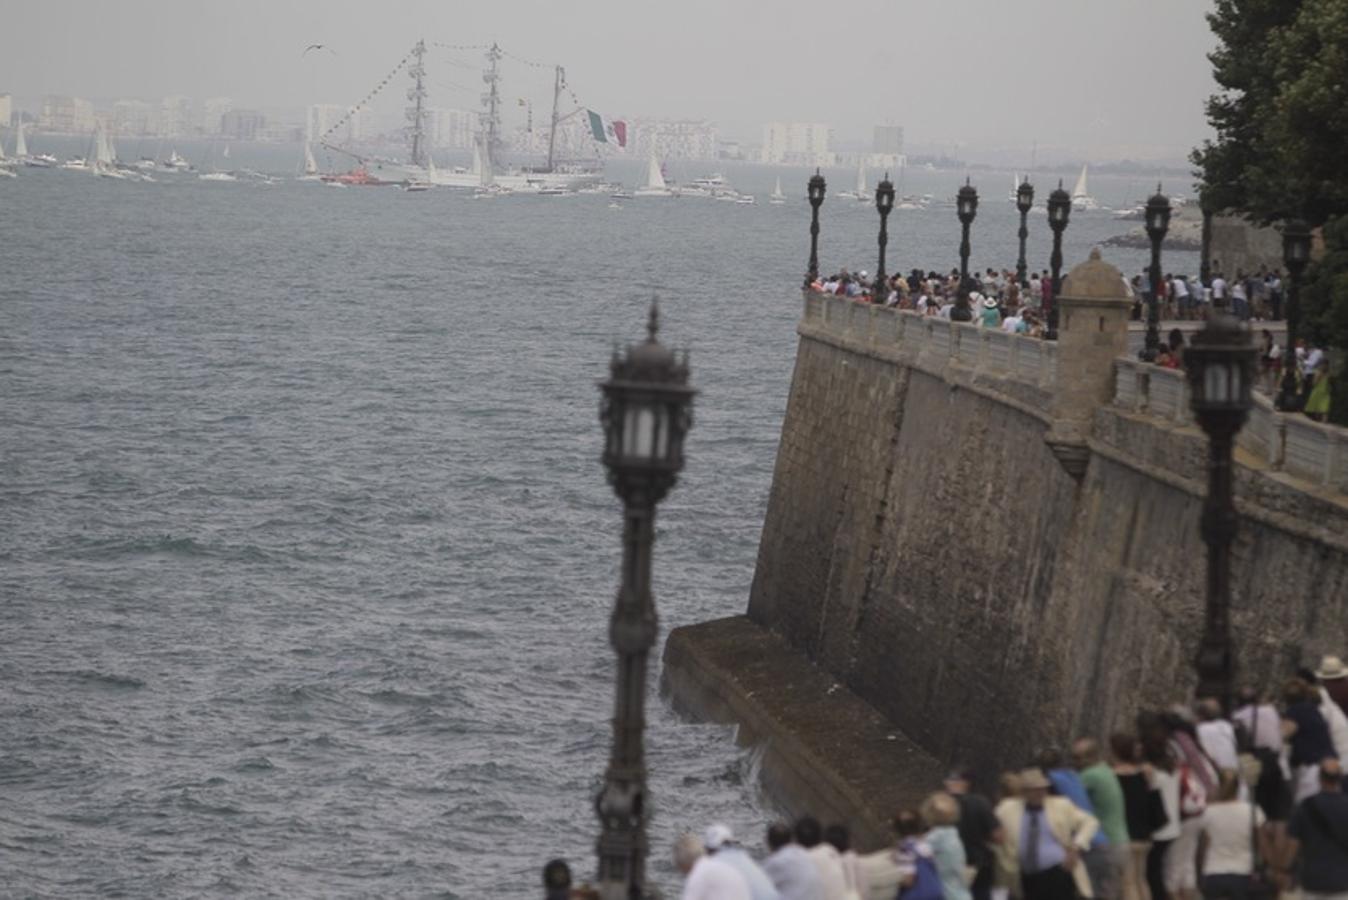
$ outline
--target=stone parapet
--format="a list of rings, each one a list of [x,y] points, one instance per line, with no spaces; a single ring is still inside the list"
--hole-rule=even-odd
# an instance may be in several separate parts
[[[1268,472],[1281,473],[1304,482],[1307,489],[1316,492],[1328,491],[1348,499],[1348,429],[1315,422],[1298,413],[1288,414],[1275,410],[1271,398],[1256,392],[1249,419],[1237,436],[1237,447],[1249,455],[1248,463]],[[1165,425],[1195,428],[1190,403],[1190,389],[1185,373],[1120,356],[1115,362],[1114,408],[1145,416]]]

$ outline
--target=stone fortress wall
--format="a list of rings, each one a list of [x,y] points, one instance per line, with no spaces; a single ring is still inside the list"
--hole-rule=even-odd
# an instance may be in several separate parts
[[[1199,536],[1208,442],[1190,420],[1184,374],[1136,362],[1128,353],[1128,307],[1116,269],[1095,258],[1074,270],[1063,287],[1061,338],[1054,343],[816,294],[806,294],[797,359],[746,621],[722,620],[739,635],[754,627],[804,657],[871,707],[938,764],[961,760],[989,766],[1017,765],[1036,747],[1129,726],[1138,706],[1168,704],[1188,696],[1203,618],[1206,549]],[[1261,398],[1238,442],[1236,496],[1242,526],[1234,549],[1232,618],[1241,678],[1268,685],[1296,665],[1348,646],[1348,433],[1277,413]],[[704,631],[670,635],[665,682],[676,687],[721,623],[708,623]],[[722,708],[752,704],[727,685]]]

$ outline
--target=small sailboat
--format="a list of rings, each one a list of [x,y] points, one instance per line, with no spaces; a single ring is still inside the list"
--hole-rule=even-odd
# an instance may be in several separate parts
[[[1076,210],[1096,210],[1100,208],[1099,204],[1089,194],[1087,182],[1088,165],[1084,164],[1081,172],[1072,192],[1072,207]]]
[[[843,192],[838,195],[842,198],[849,199],[864,204],[873,203],[873,198],[869,192],[866,184],[865,163],[864,158],[859,157],[858,162],[856,190]]]
[[[20,160],[6,156],[2,140],[0,142],[0,170],[8,171],[10,168],[18,166]]]
[[[315,182],[322,180],[319,173],[317,164],[312,152],[311,145],[306,141],[304,145],[304,157],[302,167],[302,174],[296,179],[300,181]]]
[[[213,165],[210,172],[199,174],[198,178],[202,181],[219,182],[234,182],[238,180],[236,175],[231,172],[222,172],[215,169]],[[226,145],[223,155],[227,159],[229,155],[229,146]]]
[[[786,199],[782,189],[780,175],[776,180],[774,189],[769,198],[770,205],[780,205],[784,204]]]
[[[667,185],[654,149],[652,149],[648,162],[647,174],[645,184],[633,192],[634,197],[671,197],[675,196]]]
[[[124,179],[128,176],[116,168],[115,149],[101,122],[96,125],[95,140],[95,150],[92,171],[100,177]]]

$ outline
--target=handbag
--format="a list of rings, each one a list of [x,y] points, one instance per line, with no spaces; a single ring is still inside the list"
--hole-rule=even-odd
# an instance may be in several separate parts
[[[1161,791],[1157,788],[1153,788],[1148,791],[1146,812],[1149,832],[1151,835],[1170,824],[1170,820]]]

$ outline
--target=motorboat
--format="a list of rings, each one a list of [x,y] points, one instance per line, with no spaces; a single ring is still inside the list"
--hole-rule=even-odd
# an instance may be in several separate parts
[[[217,182],[234,182],[238,180],[234,174],[229,172],[211,172],[209,173],[203,173],[198,176],[200,181]]]
[[[756,205],[756,197],[753,195],[740,194],[735,199],[735,203],[743,205]]]

